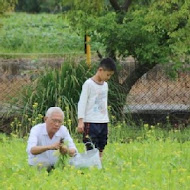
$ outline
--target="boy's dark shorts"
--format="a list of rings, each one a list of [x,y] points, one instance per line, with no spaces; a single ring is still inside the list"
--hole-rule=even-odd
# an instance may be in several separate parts
[[[100,152],[102,152],[107,143],[108,129],[108,124],[106,123],[84,123],[84,128],[83,139],[83,143],[92,142],[95,146],[95,147],[99,149]],[[88,150],[92,149],[92,146],[90,144],[86,144],[86,149]]]

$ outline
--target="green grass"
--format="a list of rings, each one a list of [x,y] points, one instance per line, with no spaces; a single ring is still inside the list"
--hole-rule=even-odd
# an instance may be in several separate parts
[[[2,27],[0,29],[0,53],[39,53],[54,54],[52,53],[58,54],[62,54],[74,52],[79,52],[84,53],[84,37],[78,35],[76,31],[71,30],[68,23],[67,19],[62,16],[58,14],[38,14],[16,13],[12,13],[1,20]],[[97,48],[100,45],[94,42],[92,45],[92,50]]]
[[[49,174],[44,170],[39,171],[32,167],[28,166],[27,159],[27,155],[25,151],[26,147],[26,139],[21,139],[13,137],[9,138],[2,134],[0,134],[0,153],[1,157],[0,164],[0,189],[4,190],[11,189],[17,189],[21,190],[30,189],[44,189],[49,190],[54,189],[91,190],[96,189],[107,190],[105,189],[118,190],[126,189],[133,190],[188,190],[190,186],[190,166],[189,162],[190,158],[190,141],[180,143],[169,138],[164,141],[162,139],[156,140],[150,137],[146,140],[140,142],[136,141],[132,141],[129,143],[109,143],[105,150],[103,160],[103,169],[99,170],[95,168],[78,170],[68,165],[62,171],[58,168]],[[76,144],[80,152],[84,149],[82,144],[78,143]]]

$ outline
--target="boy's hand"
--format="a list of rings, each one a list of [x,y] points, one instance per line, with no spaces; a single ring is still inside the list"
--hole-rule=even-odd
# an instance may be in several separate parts
[[[78,127],[77,128],[77,132],[82,133],[84,132],[84,123],[82,119],[79,119]]]

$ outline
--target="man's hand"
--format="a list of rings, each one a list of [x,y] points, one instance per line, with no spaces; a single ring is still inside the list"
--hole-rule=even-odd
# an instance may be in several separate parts
[[[51,145],[49,145],[49,150],[57,150],[61,147],[61,143],[59,142],[57,142]]]
[[[82,133],[84,132],[84,124],[83,119],[79,119],[78,127],[77,128],[77,132]]]
[[[64,145],[60,146],[60,150],[59,148],[61,154],[66,154],[70,151],[69,150],[66,145]]]

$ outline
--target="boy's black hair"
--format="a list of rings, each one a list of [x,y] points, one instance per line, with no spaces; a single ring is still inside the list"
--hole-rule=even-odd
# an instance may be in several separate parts
[[[106,58],[102,59],[99,65],[99,69],[101,66],[104,70],[108,71],[112,71],[116,72],[116,66],[115,61],[111,58],[107,57],[109,58]]]

